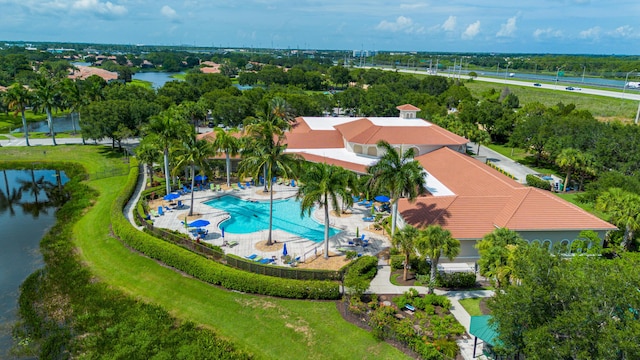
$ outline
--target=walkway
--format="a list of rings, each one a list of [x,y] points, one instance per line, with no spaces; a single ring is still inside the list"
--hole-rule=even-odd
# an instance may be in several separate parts
[[[473,337],[469,333],[469,329],[471,317],[459,302],[459,300],[469,298],[481,298],[493,296],[494,292],[490,290],[447,291],[435,289],[435,294],[447,296],[451,302],[452,306],[450,310],[454,316],[465,328],[467,332],[463,339],[457,341],[461,353],[466,360],[473,360]],[[387,294],[402,294],[412,288],[416,289],[421,294],[427,294],[428,290],[425,286],[397,286],[390,283],[391,268],[385,260],[380,260],[377,273],[375,277],[371,282],[369,289],[366,293]],[[476,354],[482,354],[482,341],[479,339]],[[485,357],[481,355],[474,359],[484,359]]]

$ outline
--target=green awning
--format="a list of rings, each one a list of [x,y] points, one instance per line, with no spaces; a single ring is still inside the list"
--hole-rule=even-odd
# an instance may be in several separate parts
[[[482,340],[492,346],[495,346],[498,341],[498,334],[496,330],[493,326],[489,325],[489,321],[492,317],[489,315],[485,315],[481,316],[471,316],[471,320],[470,324],[469,333]]]

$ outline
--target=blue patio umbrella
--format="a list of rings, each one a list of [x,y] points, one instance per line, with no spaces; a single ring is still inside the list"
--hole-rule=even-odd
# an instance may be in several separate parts
[[[196,180],[194,181],[205,181],[209,178],[205,175],[196,175],[194,179]]]
[[[224,227],[219,228],[221,229],[221,237],[224,238],[225,231]]]
[[[386,203],[384,202],[389,202],[390,198],[387,196],[383,195],[379,195],[374,198],[374,199],[379,202]]]
[[[286,243],[285,243],[283,247],[283,253],[282,251],[283,256],[287,256],[288,254]]]
[[[194,228],[204,227],[210,224],[210,222],[206,220],[203,219],[199,219],[194,221],[189,224],[190,227],[196,227]]]
[[[162,198],[165,200],[170,201],[176,199],[180,197],[180,195],[176,193],[169,193]]]

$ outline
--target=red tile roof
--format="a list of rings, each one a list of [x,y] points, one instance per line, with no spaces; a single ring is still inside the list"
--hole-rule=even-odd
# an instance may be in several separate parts
[[[107,70],[93,67],[82,66],[76,65],[77,70],[74,70],[68,77],[71,79],[81,79],[83,80],[93,75],[96,75],[104,79],[105,81],[114,80],[118,78],[118,74],[116,72],[112,72]]]
[[[366,173],[366,165],[357,164],[340,160],[312,154],[301,152],[295,152],[309,162],[322,163],[339,166],[344,168],[358,173]]]
[[[460,145],[467,144],[468,140],[452,133],[434,124],[427,126],[380,126],[374,125],[367,117],[354,121],[335,126],[342,134],[346,141],[361,144],[376,144],[379,140],[384,140],[391,144],[409,144],[435,146],[439,145],[441,146]],[[398,118],[398,122],[407,121],[421,121],[419,120],[409,120]]]
[[[439,197],[429,196],[421,197],[412,205],[405,199],[401,199],[398,204],[400,212],[407,223],[420,227],[432,224],[438,224],[449,230],[456,239],[479,239],[496,228],[503,227],[519,231],[602,230],[615,230],[614,226],[546,191],[522,185],[484,164],[470,157],[447,148],[443,148],[416,158],[430,174],[447,186],[456,195]]]
[[[317,130],[312,132],[294,133],[290,132],[286,134],[286,141],[288,145],[288,149],[306,149],[329,148],[344,148],[344,142],[342,136],[338,131],[324,130]]]
[[[398,106],[395,108],[401,111],[420,111],[421,109],[414,106],[410,104],[406,104],[404,105]]]

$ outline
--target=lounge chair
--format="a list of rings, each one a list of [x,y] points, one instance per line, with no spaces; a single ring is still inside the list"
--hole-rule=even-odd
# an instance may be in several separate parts
[[[240,190],[242,190],[246,189],[242,183],[238,182],[237,185]]]
[[[216,190],[217,192],[221,192],[222,190],[222,188],[220,184],[216,185]]]
[[[155,210],[151,210],[150,212],[153,217],[159,217],[159,215],[157,211]]]
[[[280,177],[279,179],[278,177],[277,184],[279,185],[283,185],[285,183],[284,179]]]
[[[158,214],[160,215],[164,215],[164,211],[162,206],[159,206],[158,209]]]
[[[270,258],[265,258],[259,261],[262,264],[269,264],[275,261],[274,259]]]
[[[291,182],[290,186],[293,187],[297,186],[296,185],[295,180],[292,179]]]
[[[240,189],[237,184],[233,183],[234,184],[231,184],[232,189],[237,191],[241,190]]]
[[[367,217],[363,217],[363,221],[368,222],[372,222],[374,221],[374,217],[373,216],[369,216]]]
[[[260,262],[263,258],[262,256],[258,256],[254,258],[253,261],[258,262]]]
[[[209,185],[211,191],[215,191],[216,189],[216,184],[212,183]]]
[[[405,308],[409,311],[411,312],[415,312],[415,307],[409,304],[405,304],[404,308]]]
[[[364,199],[360,200],[362,201],[357,202],[357,205],[363,205],[363,206],[367,204],[368,202],[368,200]]]
[[[247,181],[245,185],[246,188],[251,188],[251,182],[249,181]]]
[[[191,192],[187,187],[183,185],[183,191],[186,195],[186,193],[190,193]]]
[[[253,255],[246,256],[244,257],[248,259],[253,260],[257,257],[259,256],[256,254],[251,254]]]
[[[234,240],[230,241],[226,244],[230,247],[232,247],[237,245],[240,243],[237,241]]]

